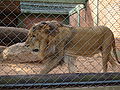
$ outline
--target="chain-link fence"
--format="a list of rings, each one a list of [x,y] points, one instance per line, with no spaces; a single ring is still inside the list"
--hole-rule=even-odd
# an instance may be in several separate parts
[[[120,84],[120,70],[119,65],[116,59],[117,57],[119,61],[120,53],[119,51],[120,43],[119,39],[120,35],[120,0],[1,0],[0,3],[0,61],[1,59],[0,66],[0,86],[1,90],[6,87],[11,88],[16,88],[16,87],[29,89],[32,87],[37,87],[41,88],[48,87],[46,88],[55,87],[70,87],[83,86],[81,87],[90,86],[96,85],[100,86],[115,85]],[[52,53],[52,55],[47,57],[51,60],[44,58],[44,60],[40,59],[42,58],[41,52],[43,55],[41,48],[40,51],[35,48],[37,44],[33,41],[34,36],[28,37],[36,32],[39,34],[39,39],[45,34],[40,32],[31,27],[34,26],[36,29],[39,25],[42,29],[42,25],[47,25],[51,27],[50,25],[57,27],[60,33],[62,37],[57,38],[55,42],[52,46],[49,46],[53,39],[57,37],[49,33],[46,39],[50,38],[47,44],[47,52],[45,54],[45,58],[48,54],[47,53]],[[25,41],[30,44],[33,42],[31,47],[26,47]],[[115,41],[117,56],[113,54],[115,54],[114,40],[115,38]],[[28,42],[26,40],[29,38],[33,38]],[[42,44],[39,44],[39,47],[41,47]],[[48,30],[44,28],[43,31]],[[41,43],[43,39],[38,42]],[[107,71],[109,73],[102,73]],[[113,32],[114,38],[111,32]],[[28,34],[28,33],[29,31],[32,31]],[[45,44],[45,40],[43,43]],[[54,54],[54,58],[52,57]],[[42,37],[45,38],[45,36]],[[60,54],[63,53],[63,55]]]

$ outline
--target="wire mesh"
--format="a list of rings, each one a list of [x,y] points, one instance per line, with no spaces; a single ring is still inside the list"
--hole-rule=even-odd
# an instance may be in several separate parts
[[[83,29],[87,27],[102,26],[107,26],[112,31],[114,35],[117,53],[119,59],[120,55],[119,48],[120,44],[119,39],[120,35],[120,0],[65,0],[67,1],[61,0],[62,1],[56,0],[5,0],[1,0],[0,3],[0,61],[1,59],[0,66],[0,84],[1,88],[9,86],[14,87],[18,86],[21,88],[28,85],[34,86],[38,86],[42,86],[42,84],[47,85],[48,83],[48,87],[55,86],[49,83],[57,83],[57,85],[62,87],[65,82],[67,82],[66,86],[74,82],[73,86],[77,85],[77,83],[84,82],[90,82],[91,80],[99,85],[101,85],[98,80],[102,80],[102,84],[104,81],[106,86],[107,81],[116,82],[113,84],[117,84],[120,82],[114,80],[118,80],[120,71],[119,64],[116,64],[114,69],[111,64],[107,62],[108,66],[107,70],[109,77],[106,79],[106,73],[102,73],[103,69],[102,54],[98,53],[91,57],[86,57],[81,55],[79,56],[66,54],[59,58],[57,54],[61,53],[64,48],[68,48],[69,44],[75,38],[74,35],[75,32],[72,32],[73,37],[69,39],[69,42],[65,46],[61,48],[61,44],[62,40],[63,42],[69,35],[64,36],[59,42],[58,41],[55,48],[54,46],[50,47],[52,48],[46,47],[51,50],[47,52],[45,56],[52,52],[50,51],[55,51],[57,46],[58,48],[60,45],[60,51],[59,48],[57,53],[54,53],[54,57],[50,58],[50,64],[57,63],[55,64],[60,64],[51,70],[45,78],[45,75],[39,77],[33,76],[37,74],[42,74],[41,70],[50,65],[45,65],[45,63],[40,60],[39,52],[33,52],[32,50],[25,47],[25,42],[27,38],[29,38],[28,32],[29,32],[31,27],[38,23],[42,21],[57,21],[63,24],[67,27],[76,29],[76,27],[82,27]],[[87,44],[92,44],[88,41],[92,41],[94,37],[98,31],[93,29],[94,34],[88,39],[86,41],[82,46],[75,51],[75,54],[82,50]],[[84,54],[88,53],[91,54],[97,51],[98,48],[92,52],[89,53],[90,50],[96,43],[102,37],[107,34],[108,34],[107,29],[100,37],[98,34],[98,39],[93,43],[92,47],[88,47],[83,53]],[[71,49],[77,46],[80,41],[84,39],[80,38],[76,43],[72,45]],[[100,46],[104,45],[112,36],[108,36],[105,40]],[[86,39],[90,31],[88,30],[82,37]],[[65,62],[60,62],[61,58],[65,58]],[[58,59],[58,63],[54,62],[54,58]],[[27,80],[25,75],[31,75]],[[89,84],[81,84],[83,87]],[[44,81],[40,81],[43,76]],[[10,76],[15,75],[7,79],[9,75]],[[32,43],[36,45],[36,42]],[[109,53],[105,54],[109,56]],[[92,87],[93,83],[90,83]],[[28,90],[31,87],[27,87]],[[109,44],[111,45],[114,41]],[[106,47],[105,52],[108,48]],[[107,79],[110,77],[111,80]],[[23,81],[24,83],[19,82]],[[76,82],[76,78],[78,79]],[[38,83],[42,83],[40,84],[38,85]],[[78,74],[71,74],[76,73]],[[117,60],[114,61],[117,62]],[[5,76],[5,78],[2,77]],[[101,29],[103,28],[98,28]],[[52,43],[52,38],[51,41]],[[18,77],[20,78],[15,78]]]

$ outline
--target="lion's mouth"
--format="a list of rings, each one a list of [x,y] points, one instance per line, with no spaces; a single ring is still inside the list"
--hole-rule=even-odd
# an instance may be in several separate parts
[[[39,49],[34,49],[31,51],[35,52],[39,52]]]

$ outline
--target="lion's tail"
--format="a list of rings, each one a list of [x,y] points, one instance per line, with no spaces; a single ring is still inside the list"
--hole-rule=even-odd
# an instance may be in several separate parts
[[[117,55],[115,43],[115,39],[114,39],[112,44],[113,50],[114,55],[118,63],[120,64],[120,60],[119,62],[118,57]]]

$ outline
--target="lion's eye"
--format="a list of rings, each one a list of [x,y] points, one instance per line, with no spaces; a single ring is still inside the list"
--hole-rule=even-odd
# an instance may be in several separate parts
[[[35,37],[35,35],[31,36],[34,37]]]
[[[35,27],[32,28],[35,29]]]

